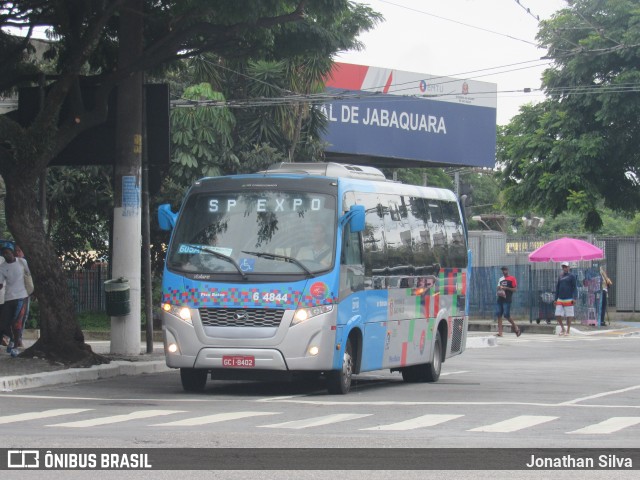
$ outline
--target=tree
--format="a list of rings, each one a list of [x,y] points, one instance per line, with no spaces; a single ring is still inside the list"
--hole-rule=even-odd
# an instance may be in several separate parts
[[[525,106],[509,125],[500,129],[498,137],[498,162],[501,166],[507,202],[519,208],[534,208],[554,216],[566,210],[578,213],[586,229],[596,232],[602,225],[601,208],[607,207],[617,211],[633,212],[640,207],[640,125],[637,120],[640,114],[640,9],[635,0],[577,0],[542,23],[538,38],[555,65],[546,70],[543,77],[543,86],[548,97],[546,101],[532,106]]]
[[[20,123],[7,115],[0,116],[0,173],[6,184],[7,225],[29,259],[41,311],[41,338],[22,355],[37,355],[71,364],[90,364],[105,361],[87,346],[77,321],[60,260],[45,233],[34,194],[38,179],[54,157],[82,132],[105,121],[109,96],[115,87],[132,74],[211,50],[224,58],[258,57],[275,59],[320,52],[330,55],[340,50],[357,47],[356,34],[372,27],[377,17],[369,8],[352,4],[346,0],[247,0],[232,2],[224,0],[194,0],[187,2],[149,0],[144,2],[144,51],[125,66],[118,65],[116,52],[119,38],[119,18],[128,5],[128,0],[49,2],[34,0],[0,1],[0,94],[24,85],[41,84],[42,100],[38,114],[29,122]],[[50,46],[58,60],[55,75],[42,75],[36,64],[28,59],[29,41],[34,29],[49,28],[56,41]],[[96,86],[95,97],[86,103],[79,93],[81,84]],[[3,30],[8,27],[22,28],[27,35],[15,38]]]

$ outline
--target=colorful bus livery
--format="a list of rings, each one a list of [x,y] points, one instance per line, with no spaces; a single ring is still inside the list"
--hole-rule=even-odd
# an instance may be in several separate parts
[[[406,185],[386,180],[378,169],[329,163],[280,164],[257,174],[200,179],[188,192],[177,216],[164,206],[158,211],[161,227],[173,230],[163,277],[162,319],[167,366],[180,369],[183,388],[187,391],[202,391],[208,379],[293,377],[297,374],[324,376],[329,393],[348,393],[354,373],[384,369],[399,371],[406,382],[437,381],[445,358],[464,352],[468,319],[466,293],[470,273],[466,234],[456,196],[448,190]]]

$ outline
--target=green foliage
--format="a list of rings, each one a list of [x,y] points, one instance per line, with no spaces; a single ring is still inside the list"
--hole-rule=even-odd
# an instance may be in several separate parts
[[[452,178],[446,174],[442,168],[400,168],[398,169],[384,168],[382,170],[386,177],[390,179],[393,178],[393,173],[395,172],[397,176],[397,180],[403,183],[413,185],[424,185],[426,176],[426,184],[429,186],[442,188],[453,189],[454,187]]]
[[[66,268],[72,270],[84,268],[95,262],[97,258],[108,256],[108,246],[110,222],[110,214],[113,208],[112,196],[113,196],[111,175],[109,167],[97,167],[53,167],[48,169],[47,180],[48,227],[47,232]]]
[[[582,217],[580,213],[566,211],[555,217],[546,217],[543,226],[536,232],[545,235],[556,234],[573,235],[582,235],[586,233],[581,223]],[[633,233],[633,222],[629,219],[627,215],[614,212],[609,209],[604,208],[600,210],[603,224],[595,233],[608,236],[614,236],[637,235]]]
[[[231,134],[235,125],[235,118],[227,107],[209,106],[202,106],[195,108],[175,108],[170,113],[172,149],[172,161],[169,174],[173,181],[188,186],[199,178],[220,175],[222,171],[237,168],[238,160],[232,149],[234,142]],[[209,83],[202,83],[187,88],[183,94],[183,98],[190,100],[201,100],[224,101],[224,96],[219,92],[214,92]]]
[[[470,169],[460,173],[460,181],[470,184],[471,190],[470,199],[467,199],[465,211],[468,217],[500,211],[500,192],[498,182],[498,177],[496,173],[488,170],[478,171]]]
[[[502,175],[502,181],[506,202],[516,208],[537,210],[547,215],[555,216],[564,211],[577,212],[585,229],[594,232],[603,227],[602,213],[604,206],[616,211],[635,212],[640,206],[640,125],[637,120],[640,115],[640,98],[637,93],[640,82],[640,11],[637,2],[630,0],[578,0],[543,23],[537,38],[548,50],[548,56],[554,59],[554,67],[545,71],[543,83],[549,99],[536,105],[523,107],[510,124],[499,130],[497,155]]]
[[[632,220],[629,223],[625,231],[625,234],[628,235],[633,236],[631,235],[639,236],[640,234],[640,213],[636,213]]]
[[[104,312],[84,312],[78,314],[78,321],[80,326],[83,331],[110,331],[111,327],[111,321],[109,316]]]

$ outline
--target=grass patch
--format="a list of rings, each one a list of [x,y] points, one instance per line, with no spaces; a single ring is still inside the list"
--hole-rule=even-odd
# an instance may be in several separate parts
[[[111,330],[111,318],[104,312],[84,312],[78,314],[78,321],[80,326],[83,331],[92,331],[99,332]],[[146,317],[143,312],[141,315],[141,331],[145,331],[146,327]],[[161,325],[155,325],[154,329],[160,329]]]
[[[110,318],[105,312],[85,312],[78,314],[78,321],[82,330],[85,331],[110,331],[111,327],[111,323]]]

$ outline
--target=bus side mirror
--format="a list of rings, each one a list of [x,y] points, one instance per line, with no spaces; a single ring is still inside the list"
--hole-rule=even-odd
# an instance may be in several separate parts
[[[350,218],[350,227],[352,232],[360,232],[364,231],[365,227],[365,209],[363,205],[352,205],[349,212]]]
[[[176,223],[177,218],[177,214],[172,212],[170,204],[163,204],[158,207],[158,222],[161,229],[167,231],[171,231],[174,227]]]

